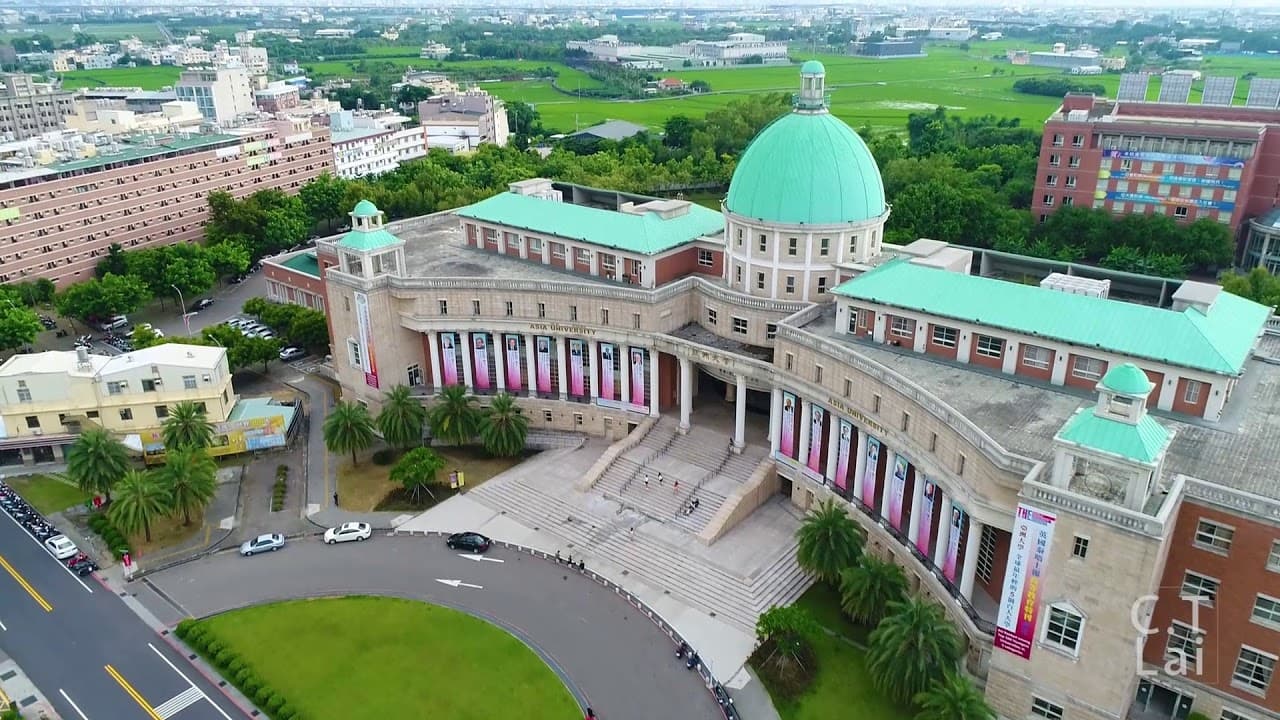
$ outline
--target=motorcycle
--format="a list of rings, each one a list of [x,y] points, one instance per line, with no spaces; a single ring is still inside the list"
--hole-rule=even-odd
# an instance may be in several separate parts
[[[675,658],[684,658],[687,653],[691,651],[690,647],[687,643],[682,641],[678,647],[675,653]]]
[[[699,655],[695,652],[691,652],[686,661],[686,668],[691,670],[699,666],[700,662]]]

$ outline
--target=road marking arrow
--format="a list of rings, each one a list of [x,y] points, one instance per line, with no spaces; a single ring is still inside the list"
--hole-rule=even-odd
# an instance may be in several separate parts
[[[459,553],[458,556],[467,559],[479,562],[483,561],[497,563],[503,563],[504,561],[500,559],[487,557],[486,556],[471,554],[463,554]]]
[[[436,579],[437,582],[456,588],[460,587],[464,587],[478,589],[483,589],[482,586],[468,583],[459,580],[445,579]]]

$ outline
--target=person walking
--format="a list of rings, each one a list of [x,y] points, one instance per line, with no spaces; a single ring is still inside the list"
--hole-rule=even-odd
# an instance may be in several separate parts
[[[636,528],[632,527],[629,530],[629,536],[628,536],[630,541],[634,541],[635,537],[635,529]]]
[[[673,491],[678,494],[679,486],[679,482],[680,481],[676,480],[673,483]]]
[[[664,485],[664,479],[663,475],[661,471],[660,470],[657,474],[657,479],[660,485]]]
[[[643,479],[644,487],[647,488],[649,487],[649,476],[648,472],[645,472],[644,475]]]
[[[333,495],[333,504],[335,508],[340,506],[339,505],[339,496],[337,492],[336,491]]]

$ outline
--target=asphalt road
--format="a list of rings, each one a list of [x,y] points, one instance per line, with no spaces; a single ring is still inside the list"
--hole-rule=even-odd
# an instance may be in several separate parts
[[[521,638],[556,670],[579,699],[594,708],[603,720],[711,719],[723,717],[698,675],[674,657],[674,645],[650,620],[610,590],[556,563],[495,547],[482,561],[448,550],[441,538],[375,536],[368,542],[326,546],[316,537],[291,541],[282,551],[245,558],[230,551],[147,576],[146,581],[188,614],[197,617],[264,602],[309,596],[367,594],[405,597],[457,608],[494,622]],[[460,581],[456,587],[439,581]]]
[[[91,577],[77,578],[54,559],[7,514],[0,510],[0,649],[13,658],[65,720],[234,720],[246,716],[109,590]]]

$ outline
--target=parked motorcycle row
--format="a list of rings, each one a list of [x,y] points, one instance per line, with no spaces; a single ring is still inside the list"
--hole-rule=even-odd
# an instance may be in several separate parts
[[[6,483],[0,480],[0,507],[16,521],[31,535],[43,545],[45,541],[62,533],[24,500]],[[79,576],[85,576],[99,569],[98,565],[90,558],[82,552],[64,560],[59,560]]]

